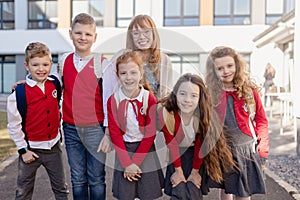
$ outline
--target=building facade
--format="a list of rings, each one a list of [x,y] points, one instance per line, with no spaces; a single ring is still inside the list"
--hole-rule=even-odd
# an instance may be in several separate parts
[[[226,45],[234,48],[244,56],[249,64],[249,69],[253,77],[259,84],[264,81],[263,74],[266,63],[270,62],[275,67],[278,74],[275,78],[275,83],[286,90],[290,90],[291,86],[290,72],[286,74],[286,66],[293,69],[293,39],[287,40],[278,46],[275,40],[264,40],[262,34],[276,24],[286,31],[292,27],[284,27],[283,23],[278,22],[284,17],[288,18],[294,12],[295,0],[24,0],[20,1],[14,0],[2,0],[0,4],[0,93],[10,93],[11,86],[16,80],[23,79],[26,73],[24,66],[24,50],[28,43],[34,41],[39,41],[47,44],[52,52],[54,64],[58,60],[60,55],[73,49],[68,33],[72,18],[80,12],[90,13],[96,19],[98,37],[92,51],[100,52],[109,57],[121,49],[125,48],[126,36],[126,28],[133,16],[140,14],[150,15],[154,20],[159,30],[162,50],[170,56],[175,74],[174,81],[183,73],[190,72],[205,76],[205,64],[207,56],[211,49],[217,46]]]

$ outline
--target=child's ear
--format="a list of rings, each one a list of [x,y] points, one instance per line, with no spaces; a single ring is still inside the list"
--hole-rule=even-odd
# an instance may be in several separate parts
[[[26,70],[29,71],[28,63],[25,61],[24,64]]]

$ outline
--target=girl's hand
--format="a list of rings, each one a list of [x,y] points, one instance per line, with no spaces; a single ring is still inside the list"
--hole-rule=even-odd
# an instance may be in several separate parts
[[[105,133],[98,147],[97,153],[98,152],[103,151],[101,152],[107,153],[111,152],[114,148],[110,138],[109,131],[107,127],[105,130]]]
[[[32,162],[36,160],[38,157],[39,159],[39,156],[33,152],[29,150],[26,150],[28,151],[24,154],[22,154],[22,158],[25,164],[26,162],[27,164]]]
[[[202,178],[199,173],[199,170],[195,169],[192,169],[191,173],[188,178],[187,181],[191,181],[198,189],[200,189],[201,183]]]
[[[141,169],[137,165],[133,163],[134,164],[132,164],[125,168],[124,174],[124,178],[128,178],[126,179],[132,182],[133,181],[138,181],[138,178],[141,178],[141,173],[142,173]]]
[[[175,168],[175,172],[172,175],[170,179],[171,183],[172,183],[172,187],[176,187],[180,182],[186,182],[186,179],[185,178],[181,167],[177,167],[179,168]]]

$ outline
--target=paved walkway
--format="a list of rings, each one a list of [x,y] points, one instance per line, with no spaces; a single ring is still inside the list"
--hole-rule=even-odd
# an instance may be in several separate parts
[[[283,135],[280,134],[280,121],[278,115],[276,117],[276,112],[273,112],[273,118],[269,119],[270,133],[270,155],[276,155],[296,154],[296,144],[293,138],[294,136],[292,133],[290,124],[285,126]],[[298,194],[292,196],[291,194],[297,193],[296,189],[290,185],[285,182],[272,172],[267,170],[266,177],[267,195],[254,195],[252,200],[291,200],[295,199],[300,200],[300,195]],[[14,155],[4,162],[0,164],[0,200],[9,200],[14,199],[15,190],[16,186],[17,168],[17,155]],[[39,168],[36,178],[35,189],[33,200],[50,200],[54,199],[51,189],[49,180],[45,172],[44,168]],[[111,200],[115,199],[112,196],[111,191],[112,169],[107,166],[107,199]],[[208,194],[210,195],[204,197],[204,200],[218,200],[218,191],[214,189]],[[66,159],[65,160],[67,176],[69,177],[69,171]],[[169,199],[166,195],[159,199],[162,200]],[[70,179],[68,179],[69,186],[71,186]],[[70,200],[72,197],[70,194]]]

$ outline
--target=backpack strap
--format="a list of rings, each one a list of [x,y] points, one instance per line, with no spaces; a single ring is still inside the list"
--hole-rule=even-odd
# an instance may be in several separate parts
[[[175,122],[174,113],[172,112],[166,111],[168,110],[164,107],[163,106],[162,111],[164,122],[168,131],[171,135],[174,135],[175,133]]]
[[[21,125],[22,123],[22,130],[24,134],[24,138],[29,148],[29,144],[25,126],[26,126],[26,121],[27,105],[26,100],[25,87],[25,83],[24,83],[17,85],[17,87],[15,88],[15,92],[16,98],[17,108],[21,116],[22,120]]]
[[[59,104],[61,99],[62,93],[62,88],[60,83],[57,77],[53,75],[49,75],[49,77],[53,79],[53,82],[57,91],[57,98]]]

